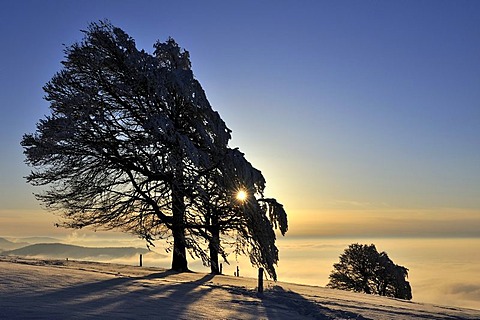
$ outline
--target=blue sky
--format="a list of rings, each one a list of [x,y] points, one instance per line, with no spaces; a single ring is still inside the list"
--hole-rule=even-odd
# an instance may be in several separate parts
[[[34,190],[21,178],[28,173],[19,144],[23,133],[35,131],[35,123],[48,112],[48,104],[42,100],[42,87],[61,67],[63,44],[69,45],[82,39],[81,31],[91,22],[106,18],[132,36],[139,47],[149,51],[156,40],[165,40],[170,36],[190,52],[194,73],[204,88],[211,103],[233,131],[232,146],[239,146],[253,164],[263,172],[267,180],[267,193],[285,204],[289,214],[292,233],[334,234],[359,229],[365,234],[374,235],[381,229],[400,236],[405,228],[436,235],[453,234],[446,228],[454,223],[454,234],[477,235],[480,227],[480,21],[480,1],[247,1],[238,2],[218,1],[4,1],[0,14],[0,29],[3,35],[0,56],[0,138],[0,223],[14,231],[17,221],[38,221],[29,225],[45,224],[44,233],[51,227],[51,217],[43,212],[31,194]]]

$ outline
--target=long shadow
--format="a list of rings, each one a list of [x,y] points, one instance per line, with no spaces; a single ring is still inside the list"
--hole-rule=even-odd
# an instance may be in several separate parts
[[[197,280],[179,283],[175,281],[158,283],[156,281],[178,273],[173,271],[166,271],[139,277],[116,277],[111,279],[56,289],[44,294],[25,294],[35,302],[33,310],[28,308],[33,303],[25,303],[25,295],[16,298],[12,296],[9,300],[11,305],[3,306],[9,309],[0,310],[0,317],[14,314],[16,318],[35,319],[59,319],[114,318],[119,319],[132,317],[133,309],[135,318],[180,319],[190,304],[191,305],[208,293],[213,287],[201,286],[210,280],[215,276],[208,274]]]
[[[336,310],[321,306],[321,305],[305,298],[301,295],[292,291],[283,289],[281,286],[274,286],[273,288],[266,291],[261,297],[269,319],[274,319],[278,318],[278,310],[284,309],[291,310],[298,313],[298,317],[302,317],[325,320],[336,319],[346,319],[367,320],[369,319],[355,313],[346,311]]]

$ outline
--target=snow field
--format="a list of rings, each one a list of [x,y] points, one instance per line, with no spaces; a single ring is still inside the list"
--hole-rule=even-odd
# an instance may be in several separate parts
[[[0,257],[0,319],[103,319],[107,318],[126,319],[331,319],[480,319],[480,310],[444,307],[317,287],[278,282],[265,281],[265,291],[263,295],[256,294],[256,279],[195,273],[177,273],[157,268],[143,268],[123,265],[91,262],[51,260],[38,260],[7,257]]]

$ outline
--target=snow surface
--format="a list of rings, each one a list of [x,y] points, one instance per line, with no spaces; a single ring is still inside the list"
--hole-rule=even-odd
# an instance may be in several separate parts
[[[465,309],[425,304],[325,288],[270,281],[265,281],[265,291],[262,295],[256,292],[257,279],[227,276],[216,276],[200,273],[177,273],[158,268],[148,268],[106,263],[57,260],[38,260],[7,256],[0,256],[0,319],[104,319],[108,318],[125,319],[345,319],[480,319],[480,310]]]

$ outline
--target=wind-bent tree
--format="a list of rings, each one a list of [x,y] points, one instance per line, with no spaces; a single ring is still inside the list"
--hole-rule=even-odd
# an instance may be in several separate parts
[[[330,280],[327,286],[332,288],[358,292],[363,292],[369,294],[375,294],[409,300],[412,299],[411,287],[406,278],[408,278],[408,269],[402,266],[396,265],[388,256],[386,252],[379,253],[373,244],[369,245],[351,244],[340,257],[340,262],[333,265],[334,269],[329,276]]]
[[[266,267],[271,275],[276,276],[273,266],[279,260],[273,227],[279,225],[283,235],[287,229],[286,213],[276,200],[263,198],[264,178],[239,152],[228,148],[230,132],[217,112],[212,109],[200,84],[193,76],[188,52],[180,48],[173,39],[155,43],[153,55],[137,49],[134,40],[123,31],[107,22],[91,23],[85,32],[83,41],[66,47],[63,68],[43,87],[52,113],[40,120],[35,133],[24,135],[22,142],[27,163],[35,168],[27,177],[27,181],[36,186],[43,186],[44,191],[35,195],[48,208],[63,215],[63,227],[76,228],[89,227],[107,229],[119,229],[139,236],[152,245],[155,240],[173,238],[172,269],[182,271],[187,270],[186,250],[218,268],[218,254],[226,257],[220,237],[221,232],[227,240],[237,233],[235,248],[249,255],[253,264]],[[232,200],[232,194],[240,185],[253,197],[241,204]],[[206,239],[210,249],[201,246]]]
[[[228,263],[224,243],[233,245],[237,254],[247,254],[250,258],[252,264],[259,267],[264,267],[271,277],[276,280],[276,274],[274,266],[278,261],[278,251],[275,245],[275,235],[274,228],[280,229],[281,235],[285,234],[288,228],[287,217],[282,205],[274,199],[264,197],[265,180],[261,172],[252,166],[237,149],[229,149],[226,154],[221,167],[211,171],[205,175],[198,185],[198,194],[195,200],[199,221],[198,226],[205,226],[199,230],[203,238],[208,238],[208,248],[209,254],[202,254],[204,262],[211,267],[211,272],[215,274],[219,273],[219,254]],[[225,240],[221,242],[221,234]]]
[[[150,242],[171,232],[174,240],[172,266],[173,270],[187,270],[185,228],[189,194],[202,171],[209,170],[219,163],[230,138],[230,132],[217,112],[213,111],[198,81],[193,78],[188,52],[180,49],[173,39],[155,44],[153,55],[136,49],[134,40],[121,30],[107,22],[91,23],[82,41],[66,48],[63,69],[44,86],[46,100],[50,102],[51,115],[39,121],[36,133],[24,135],[22,142],[27,163],[35,168],[26,180],[34,185],[49,187],[46,191],[36,195],[47,207],[62,213],[66,227],[79,228],[90,226],[110,229],[117,228],[136,234]]]

